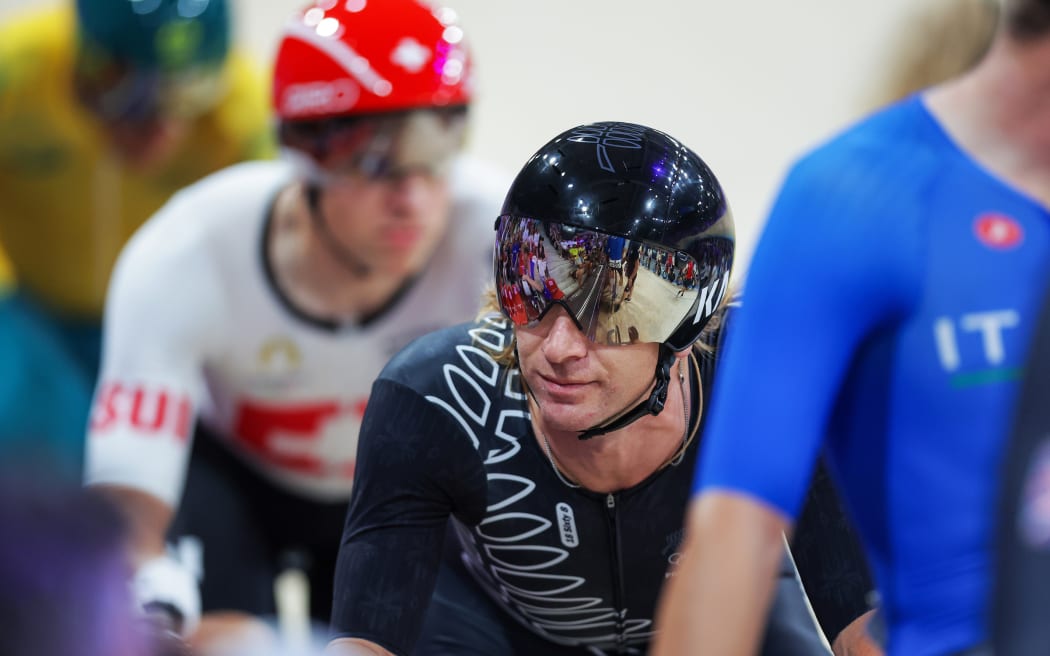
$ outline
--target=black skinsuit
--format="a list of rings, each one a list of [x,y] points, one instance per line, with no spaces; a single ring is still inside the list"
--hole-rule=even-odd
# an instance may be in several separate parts
[[[649,644],[657,599],[665,578],[673,575],[699,442],[694,439],[679,466],[667,466],[632,488],[606,495],[569,487],[558,479],[533,433],[517,370],[497,366],[491,355],[504,347],[511,335],[501,319],[460,326],[423,337],[393,359],[375,383],[360,437],[356,479],[337,569],[332,636],[368,639],[401,656],[414,652],[441,563],[449,516],[465,569],[449,576],[456,563],[444,564],[442,588],[453,578],[474,580],[455,593],[486,597],[495,614],[539,637],[537,644],[550,648],[515,647],[514,653],[587,654],[642,654]],[[785,559],[763,655],[827,654],[789,559]],[[702,383],[691,388],[708,392],[714,357],[699,354]],[[485,648],[470,644],[460,651],[421,645],[417,653],[485,653]],[[468,624],[484,621],[464,611],[450,620]],[[434,599],[453,594],[439,587]]]

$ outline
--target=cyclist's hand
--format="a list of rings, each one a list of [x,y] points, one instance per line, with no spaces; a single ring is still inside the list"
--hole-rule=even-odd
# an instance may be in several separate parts
[[[200,621],[201,607],[200,594],[196,578],[182,563],[169,555],[165,555],[150,560],[138,568],[132,579],[132,589],[134,597],[146,617],[163,618],[159,621],[169,630],[184,638],[192,636]]]
[[[146,647],[145,654],[149,656],[194,656],[193,651],[176,629],[180,621],[170,612],[158,607],[146,607],[140,619]]]

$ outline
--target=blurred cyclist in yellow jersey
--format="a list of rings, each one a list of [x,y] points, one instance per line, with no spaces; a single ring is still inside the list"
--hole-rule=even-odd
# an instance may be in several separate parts
[[[241,160],[268,157],[275,153],[269,121],[268,89],[262,75],[245,56],[231,51],[231,17],[226,0],[69,0],[71,5],[25,15],[0,28],[0,215],[0,454],[11,451],[41,457],[73,475],[79,475],[84,427],[97,366],[103,298],[114,259],[129,235],[176,191],[207,174]]]

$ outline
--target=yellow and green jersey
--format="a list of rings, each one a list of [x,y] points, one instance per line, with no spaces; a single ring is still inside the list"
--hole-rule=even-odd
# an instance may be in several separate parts
[[[0,249],[6,252],[8,263],[0,252],[0,287],[15,283],[58,312],[86,318],[99,318],[112,265],[124,243],[174,192],[209,173],[242,160],[272,157],[275,151],[269,111],[268,86],[255,65],[243,54],[233,53],[225,66],[226,95],[216,107],[196,119],[172,158],[147,172],[134,169],[110,150],[100,123],[75,98],[73,87],[76,34],[74,11],[64,8],[27,15],[0,27]]]

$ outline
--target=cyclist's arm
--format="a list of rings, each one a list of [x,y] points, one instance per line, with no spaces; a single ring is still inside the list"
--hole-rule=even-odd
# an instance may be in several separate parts
[[[812,608],[828,640],[834,647],[845,630],[871,609],[870,602],[875,586],[862,545],[834,480],[823,458],[820,458],[801,512],[795,524],[795,534],[791,544],[791,551]],[[850,644],[858,636],[864,634],[863,630],[847,632],[842,644]]]
[[[655,656],[687,655],[694,653],[698,645],[703,645],[703,652],[725,656],[743,656],[757,653],[765,619],[771,602],[784,549],[783,535],[790,527],[786,518],[779,512],[749,497],[729,492],[710,491],[694,499],[687,514],[686,543],[682,552],[677,575],[670,579],[661,599],[657,622],[658,629],[652,652]],[[719,539],[695,540],[698,535],[718,535]],[[720,608],[720,614],[696,612],[707,608]]]
[[[220,285],[212,273],[206,249],[185,236],[183,202],[172,202],[133,237],[119,258],[108,288],[104,321],[103,360],[88,428],[85,482],[114,501],[128,519],[136,596],[145,604],[152,599],[171,604],[185,617],[184,630],[191,631],[200,608],[195,577],[165,553],[165,536],[185,480],[196,410],[204,391],[203,364],[215,338],[215,317],[223,317],[216,295]]]
[[[898,159],[854,152],[860,147],[851,142],[840,148],[825,150],[796,167],[783,187],[750,264],[743,306],[733,321],[723,347],[696,478],[689,528],[696,542],[689,561],[691,575],[679,574],[671,598],[664,602],[673,632],[664,643],[668,654],[718,640],[722,648],[709,651],[725,655],[753,653],[768,600],[779,534],[797,517],[842,385],[857,350],[873,332],[907,315],[921,288],[921,242],[917,233],[917,208],[907,187],[890,196],[877,184],[901,167]]]
[[[410,655],[421,631],[424,617],[435,585],[450,516],[455,515],[472,525],[484,516],[487,494],[487,483],[479,454],[459,423],[444,409],[430,402],[413,389],[382,375],[373,387],[360,433],[354,488],[336,565],[330,637],[344,650],[372,644],[398,656]],[[400,357],[391,365],[416,372],[427,363]]]

